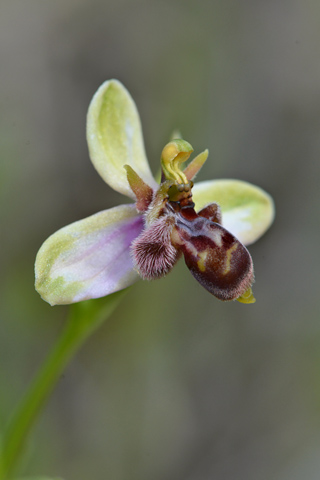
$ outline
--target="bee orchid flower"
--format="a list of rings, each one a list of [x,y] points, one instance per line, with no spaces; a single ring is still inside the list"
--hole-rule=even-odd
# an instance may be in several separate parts
[[[135,202],[108,209],[60,229],[46,240],[38,252],[35,265],[36,288],[44,300],[52,304],[70,304],[84,300],[102,297],[125,288],[140,278],[150,280],[159,278],[167,274],[182,255],[191,273],[201,285],[220,300],[238,300],[243,303],[253,303],[252,284],[254,280],[253,263],[246,246],[257,240],[268,228],[273,221],[274,211],[272,198],[261,189],[246,182],[234,180],[217,180],[201,182],[193,186],[194,178],[208,157],[208,151],[201,152],[183,169],[193,150],[189,143],[179,138],[173,140],[164,147],[161,156],[162,179],[159,185],[153,177],[146,157],[139,115],[135,103],[123,85],[118,80],[111,80],[104,83],[95,94],[89,107],[87,121],[87,139],[91,161],[105,182],[116,191],[125,195]]]

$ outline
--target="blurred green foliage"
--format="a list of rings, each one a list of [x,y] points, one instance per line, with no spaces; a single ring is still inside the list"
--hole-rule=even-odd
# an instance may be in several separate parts
[[[210,157],[198,178],[239,178],[259,185],[274,196],[278,213],[273,227],[250,251],[255,262],[255,305],[222,304],[201,288],[181,262],[166,279],[135,284],[113,316],[87,344],[64,374],[30,441],[23,469],[29,475],[60,476],[67,480],[163,480],[235,479],[250,480],[319,479],[320,407],[320,347],[318,246],[319,242],[320,109],[319,24],[320,3],[315,0],[284,2],[161,0],[59,0],[55,2],[4,0],[0,7],[1,108],[0,127],[1,302],[0,307],[0,423],[4,423],[61,330],[68,307],[51,307],[43,302],[33,288],[33,265],[36,252],[45,238],[62,226],[121,202],[121,197],[106,186],[90,164],[85,139],[85,116],[92,95],[104,80],[117,77],[128,87],[141,113],[148,156],[156,173],[161,150],[176,127],[198,152],[209,147]]]

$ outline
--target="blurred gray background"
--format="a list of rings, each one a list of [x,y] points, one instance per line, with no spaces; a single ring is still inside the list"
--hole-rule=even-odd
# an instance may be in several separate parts
[[[132,93],[141,115],[147,152],[154,173],[158,170],[160,152],[174,129],[178,127],[197,153],[209,147],[210,157],[197,179],[238,178],[257,184],[272,194],[278,212],[270,232],[249,249],[255,262],[257,304],[247,306],[234,302],[223,304],[207,293],[192,277],[182,261],[165,280],[137,283],[108,322],[91,338],[67,369],[34,431],[25,463],[25,473],[62,476],[65,480],[271,480],[319,480],[320,472],[320,333],[319,296],[320,50],[320,3],[316,0],[253,1],[129,0],[2,0],[0,7],[0,202],[1,224],[0,420],[3,424],[63,327],[68,307],[49,307],[34,290],[33,265],[36,252],[47,236],[68,223],[127,200],[106,186],[89,162],[85,136],[86,111],[92,96],[104,79],[119,78]]]

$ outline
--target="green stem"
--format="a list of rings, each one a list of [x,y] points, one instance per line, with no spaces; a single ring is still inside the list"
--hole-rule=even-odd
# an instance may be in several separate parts
[[[60,338],[30,386],[12,418],[3,436],[2,441],[0,461],[0,480],[7,480],[21,452],[23,445],[32,426],[45,404],[66,366],[77,351],[85,341],[110,315],[117,306],[125,291],[125,289],[102,299],[83,302],[72,306],[68,322]]]

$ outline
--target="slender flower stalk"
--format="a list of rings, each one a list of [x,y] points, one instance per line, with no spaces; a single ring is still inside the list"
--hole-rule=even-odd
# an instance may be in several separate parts
[[[80,303],[72,306],[68,320],[60,338],[47,358],[9,422],[3,436],[0,459],[0,480],[7,480],[17,463],[28,435],[35,421],[41,412],[63,371],[74,355],[89,337],[112,313],[127,291],[123,290],[109,296],[104,299]]]

